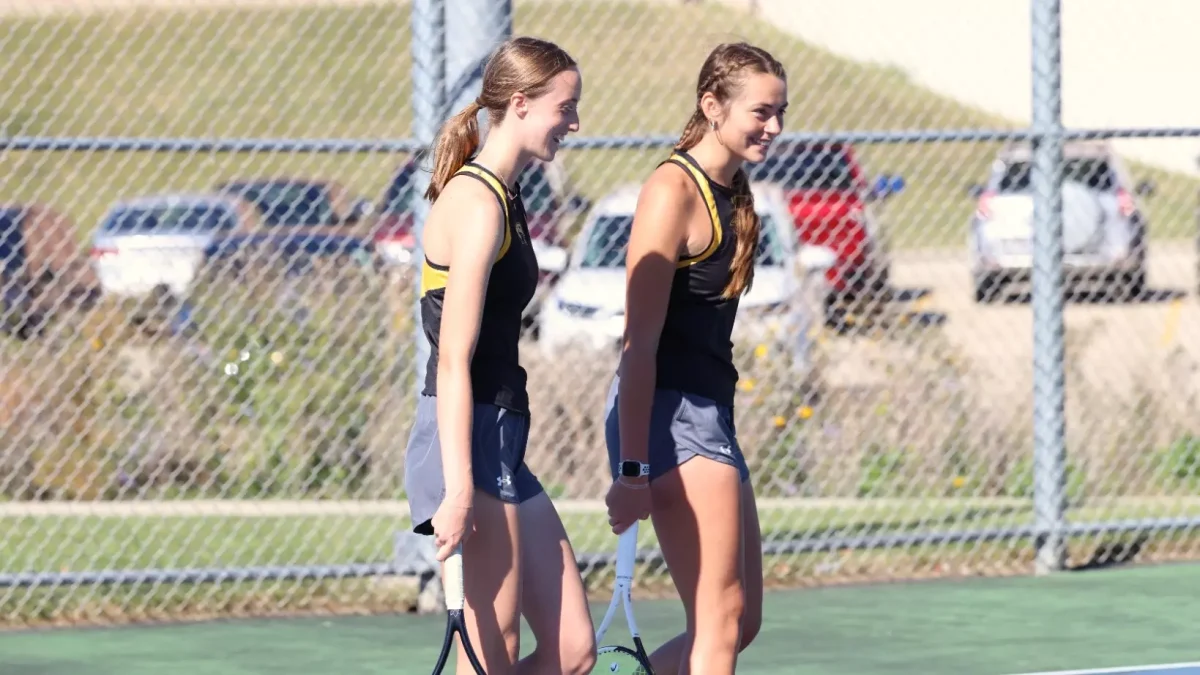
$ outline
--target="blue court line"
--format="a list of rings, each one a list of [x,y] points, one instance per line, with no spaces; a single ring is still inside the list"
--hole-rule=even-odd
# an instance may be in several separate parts
[[[1110,668],[1065,670],[1022,673],[1016,673],[1012,675],[1139,675],[1152,672],[1156,675],[1200,675],[1200,662],[1184,663],[1129,666]]]

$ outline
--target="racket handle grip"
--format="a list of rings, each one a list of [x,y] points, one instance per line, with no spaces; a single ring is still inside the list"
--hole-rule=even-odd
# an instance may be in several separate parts
[[[462,610],[464,606],[464,592],[462,548],[460,543],[453,551],[444,562],[443,585],[447,610]]]
[[[633,576],[637,550],[638,522],[634,522],[630,527],[619,535],[616,571],[617,578],[630,580]]]

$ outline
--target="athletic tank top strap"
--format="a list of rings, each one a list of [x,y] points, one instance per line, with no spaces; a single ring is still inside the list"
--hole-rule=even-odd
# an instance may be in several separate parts
[[[512,237],[512,205],[505,185],[494,173],[478,164],[469,161],[453,175],[465,175],[473,177],[481,181],[488,186],[498,200],[504,215],[504,230],[502,243],[497,256],[497,260],[504,257],[511,245]]]
[[[504,217],[503,239],[496,259],[497,263],[509,251],[512,239],[512,212],[511,203],[503,183],[489,170],[475,163],[469,162],[458,170],[452,176],[464,175],[472,177],[484,183],[497,199],[501,207]],[[434,263],[425,255],[422,270],[420,292],[422,296],[431,289],[440,289],[446,286],[449,270],[448,265]]]
[[[693,265],[703,261],[711,257],[721,244],[723,237],[723,229],[716,199],[707,176],[691,156],[676,150],[662,164],[670,163],[678,165],[686,171],[699,190],[706,206],[712,227],[712,237],[708,246],[698,254],[691,256],[684,256],[677,263],[677,269]]]

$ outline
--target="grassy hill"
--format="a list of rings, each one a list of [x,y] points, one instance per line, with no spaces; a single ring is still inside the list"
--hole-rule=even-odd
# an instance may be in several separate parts
[[[268,10],[154,11],[46,19],[10,19],[0,22],[4,57],[0,62],[0,133],[32,135],[355,137],[406,137],[412,118],[408,5]],[[791,101],[787,130],[868,130],[934,128],[1007,128],[1013,124],[947,100],[910,83],[900,71],[847,62],[729,8],[611,2],[517,2],[516,31],[552,38],[567,47],[584,65],[583,135],[677,134],[692,110],[695,76],[706,52],[720,40],[746,39],[770,49],[788,66]],[[204,189],[228,176],[267,173],[311,174],[337,178],[367,196],[378,196],[400,158],[394,155],[93,153],[6,152],[0,155],[1,199],[40,200],[59,206],[77,220],[83,237],[114,199],[155,191]],[[980,179],[997,146],[988,142],[859,146],[868,171],[902,174],[910,188],[887,204],[881,211],[898,246],[959,245],[972,205],[963,188]],[[595,198],[618,181],[640,179],[662,156],[663,150],[638,151],[570,151],[565,159],[581,191]],[[1158,238],[1191,233],[1197,180],[1136,166],[1135,176],[1156,179],[1160,192],[1146,204]]]

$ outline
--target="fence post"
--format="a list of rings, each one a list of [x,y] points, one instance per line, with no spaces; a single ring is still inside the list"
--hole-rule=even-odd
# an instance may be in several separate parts
[[[1062,288],[1062,175],[1063,129],[1061,117],[1061,69],[1060,0],[1032,0],[1031,30],[1032,36],[1032,114],[1033,162],[1031,180],[1034,196],[1032,293],[1033,333],[1034,510],[1037,535],[1035,573],[1040,575],[1062,570],[1066,561],[1064,529],[1066,506],[1065,483],[1065,423],[1064,308]]]
[[[437,133],[446,116],[446,0],[414,0],[412,7],[412,29],[413,133],[414,139],[421,148],[431,150]],[[423,198],[429,184],[432,157],[418,152],[419,162],[413,175],[414,209],[413,231],[415,240],[412,261],[416,292],[414,305],[415,379],[415,394],[419,396],[424,384],[430,346],[421,328],[420,293],[421,263],[423,259],[422,237],[423,227],[429,211],[429,203]]]
[[[452,11],[447,12],[446,93],[446,104],[450,113],[460,110],[479,95],[482,87],[483,70],[489,56],[503,42],[511,37],[513,28],[513,13],[511,0],[455,0]],[[480,114],[481,134],[486,135],[487,115]]]

